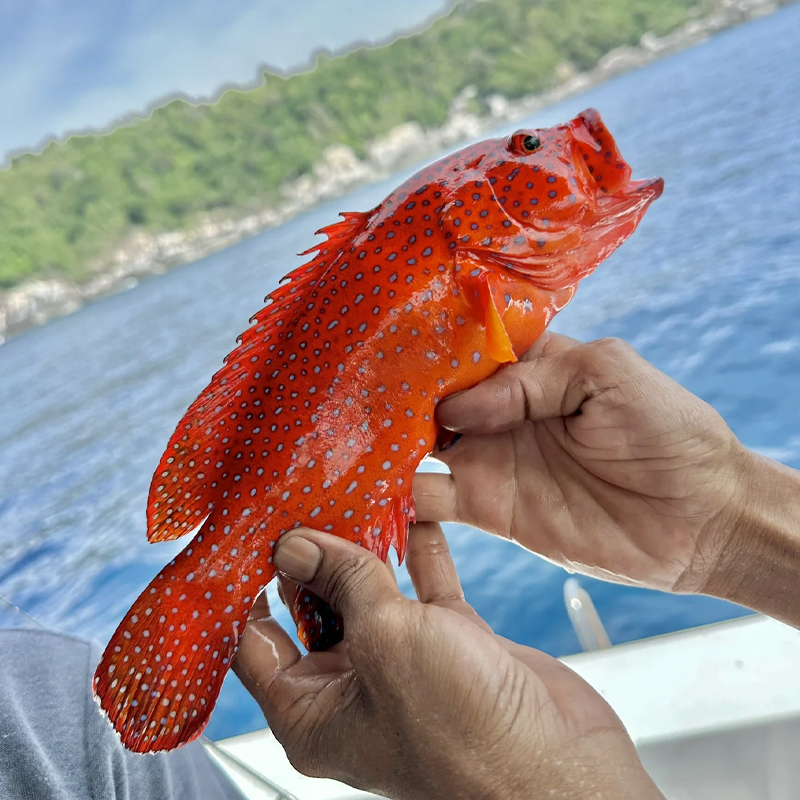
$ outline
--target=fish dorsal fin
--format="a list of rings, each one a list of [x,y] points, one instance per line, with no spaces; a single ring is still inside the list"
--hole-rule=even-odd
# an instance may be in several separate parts
[[[459,267],[458,282],[461,289],[474,309],[478,318],[482,319],[486,333],[487,352],[492,359],[500,364],[518,361],[495,299],[491,284],[493,271],[480,264],[475,258],[463,251],[457,257],[457,263]]]
[[[251,318],[251,326],[238,338],[239,346],[225,360],[227,365],[246,352],[251,344],[266,344],[277,332],[293,305],[302,301],[306,289],[313,288],[338,257],[350,246],[352,239],[367,227],[372,212],[342,212],[342,220],[316,231],[316,235],[325,235],[327,239],[302,252],[300,256],[314,254],[311,260],[282,278],[279,287],[265,297],[266,306]]]
[[[250,319],[251,325],[238,339],[238,346],[226,357],[224,365],[213,377],[208,386],[191,405],[178,425],[166,448],[151,483],[147,507],[148,539],[154,542],[178,538],[196,528],[210,513],[222,489],[218,479],[228,461],[224,450],[235,452],[234,444],[241,436],[230,416],[250,401],[242,399],[256,383],[264,385],[259,365],[269,347],[279,336],[282,327],[304,301],[307,295],[341,255],[348,250],[353,239],[367,227],[371,213],[349,212],[341,214],[344,219],[316,232],[327,236],[327,240],[314,245],[300,255],[314,254],[310,261],[287,275],[278,287],[265,298],[266,306]]]

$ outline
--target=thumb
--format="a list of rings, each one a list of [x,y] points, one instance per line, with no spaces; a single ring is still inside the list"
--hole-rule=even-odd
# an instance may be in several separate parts
[[[366,549],[340,537],[304,528],[298,528],[282,536],[275,547],[274,564],[280,572],[311,590],[327,602],[341,618],[356,622],[361,614],[381,603],[401,596],[398,587],[391,574],[377,557]]]
[[[437,419],[444,428],[463,433],[486,434],[503,432],[517,427],[526,420],[532,421],[571,416],[577,412],[584,401],[595,395],[611,382],[616,364],[604,342],[595,342],[571,347],[506,366],[471,389],[444,400],[438,406]]]

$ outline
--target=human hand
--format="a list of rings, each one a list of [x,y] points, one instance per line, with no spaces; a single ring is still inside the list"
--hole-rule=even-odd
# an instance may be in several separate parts
[[[300,528],[282,537],[273,556],[279,570],[324,598],[344,620],[344,640],[328,652],[313,652],[303,656],[272,617],[264,594],[256,601],[233,668],[263,710],[272,731],[285,748],[292,764],[304,774],[336,778],[359,788],[402,800],[495,800],[554,798],[663,799],[644,771],[632,743],[619,719],[599,694],[563,664],[542,653],[498,637],[465,601],[440,526],[420,524],[411,528],[407,564],[419,602],[409,600],[400,593],[390,571],[372,554],[343,539]]]
[[[671,591],[702,591],[717,564],[731,530],[729,519],[746,452],[719,415],[709,406],[645,361],[621,341],[605,340],[584,344],[561,335],[546,333],[520,362],[506,367],[473,389],[443,401],[437,410],[440,424],[464,435],[453,448],[436,455],[449,466],[452,475],[424,474],[415,477],[414,492],[418,520],[461,521],[508,538],[560,565],[597,577]]]

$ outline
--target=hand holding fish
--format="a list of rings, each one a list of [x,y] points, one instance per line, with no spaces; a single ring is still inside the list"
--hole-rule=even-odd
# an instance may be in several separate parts
[[[664,187],[661,178],[636,180],[596,109],[588,109],[567,123],[544,129],[528,129],[470,145],[419,170],[370,211],[343,213],[343,220],[320,231],[328,237],[305,252],[314,256],[271,293],[224,363],[179,422],[153,475],[147,504],[148,540],[158,542],[194,534],[184,549],[152,579],[117,627],[96,670],[92,689],[127,748],[139,752],[170,750],[198,737],[208,721],[255,600],[275,574],[273,551],[281,537],[296,527],[311,525],[355,542],[385,561],[392,545],[402,560],[409,525],[415,518],[411,484],[418,464],[433,448],[439,431],[434,410],[441,399],[473,386],[529,350],[586,276],[630,236]],[[312,592],[300,592],[292,605],[300,639],[311,650],[327,649],[342,639],[341,620]]]
[[[344,620],[345,640],[328,651],[302,654],[271,616],[264,594],[253,609],[233,668],[261,706],[273,731],[295,766],[305,774],[338,778],[352,785],[394,798],[421,799],[576,797],[591,789],[594,797],[648,800],[662,797],[642,768],[634,747],[618,717],[598,693],[564,665],[545,654],[496,636],[465,600],[440,526],[424,523],[411,528],[407,565],[420,602],[402,597],[391,574],[376,556],[339,537],[302,529],[285,536],[276,548],[276,566],[327,600]]]
[[[546,333],[519,362],[507,367],[469,391],[443,401],[437,412],[441,425],[464,434],[455,446],[436,456],[448,464],[453,475],[418,475],[413,486],[418,519],[465,522],[514,540],[554,562],[592,576],[669,591],[714,594],[800,625],[800,607],[791,588],[800,552],[800,540],[795,533],[800,515],[799,473],[746,450],[716,411],[637,355],[628,345],[612,339],[583,344],[562,335]]]

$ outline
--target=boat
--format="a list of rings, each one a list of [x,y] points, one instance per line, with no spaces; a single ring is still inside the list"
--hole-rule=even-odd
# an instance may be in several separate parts
[[[635,742],[644,765],[667,798],[678,800],[798,800],[800,794],[800,682],[796,678],[800,661],[800,631],[759,614],[615,646],[611,646],[589,596],[572,577],[565,584],[566,605],[584,652],[560,659],[593,686],[615,709]],[[259,731],[204,744],[209,752],[249,800],[361,800],[378,797],[334,781],[307,777],[293,769],[282,747],[267,728]]]

